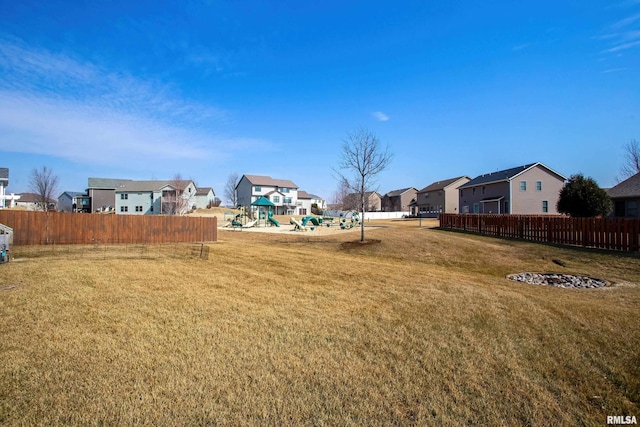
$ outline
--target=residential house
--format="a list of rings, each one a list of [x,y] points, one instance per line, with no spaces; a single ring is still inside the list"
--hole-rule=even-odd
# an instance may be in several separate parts
[[[112,210],[116,204],[116,196],[115,191],[127,183],[131,183],[133,181],[129,179],[94,178],[88,178],[88,186],[86,191],[90,201],[90,210],[91,212]]]
[[[322,198],[319,196],[312,194],[310,194],[311,198],[311,204],[312,208],[315,204],[319,211],[325,211],[327,208],[326,201]]]
[[[298,190],[298,201],[300,204],[298,210],[298,215],[307,215],[311,214],[312,196],[307,192],[302,190]]]
[[[8,207],[7,206],[5,196],[6,188],[8,187],[9,181],[9,169],[7,168],[0,168],[0,208]]]
[[[381,201],[382,211],[389,212],[409,212],[411,201],[416,198],[418,189],[412,187],[390,191],[383,196]]]
[[[40,200],[40,196],[34,193],[23,193],[16,195],[18,198],[15,202],[15,206],[30,211],[36,211],[43,210],[41,204]],[[49,206],[50,210],[54,210],[56,206],[56,200],[52,199],[48,199]]]
[[[212,207],[216,202],[216,198],[215,193],[211,187],[201,187],[196,189],[195,198],[195,204],[196,208],[203,209]]]
[[[59,211],[64,212],[78,212],[91,213],[90,201],[90,197],[85,193],[79,192],[72,192],[66,191],[61,194],[58,198],[58,203],[57,207]]]
[[[481,175],[458,187],[460,213],[527,214],[558,214],[556,207],[560,192],[567,178],[539,162]]]
[[[415,204],[417,210],[417,214],[424,217],[436,217],[441,213],[459,213],[459,206],[458,187],[471,181],[471,177],[466,176],[457,177],[435,182],[417,192]]]
[[[381,206],[382,196],[376,191],[370,191],[364,193],[365,203],[365,211],[370,212],[376,212],[381,211]],[[359,193],[350,193],[344,198],[342,209],[345,210],[354,210],[359,211],[361,202]]]
[[[238,205],[248,207],[262,196],[266,197],[275,205],[273,209],[275,215],[296,215],[300,214],[300,209],[305,209],[302,201],[298,199],[298,186],[290,180],[274,179],[268,176],[250,175],[243,175],[236,186],[236,193]],[[307,213],[311,210],[309,205]],[[255,206],[252,210],[257,210]]]
[[[149,181],[130,181],[125,183],[115,190],[115,214],[135,214],[139,215],[150,214],[183,214],[193,208],[195,201],[196,186],[192,180],[153,180]]]
[[[613,216],[617,217],[640,218],[640,173],[637,173],[613,187],[607,190],[607,192],[611,198],[614,204]]]

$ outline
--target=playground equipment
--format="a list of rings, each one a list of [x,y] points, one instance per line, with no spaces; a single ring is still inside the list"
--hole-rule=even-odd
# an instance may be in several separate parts
[[[344,230],[347,229],[351,229],[360,224],[360,215],[358,211],[354,211],[347,214],[341,213],[340,216],[340,221],[339,219],[340,228]]]
[[[293,217],[292,216],[289,223],[294,225],[294,231],[307,231],[307,227],[301,223]]]
[[[321,226],[323,222],[323,218],[319,217],[311,216],[303,216],[302,219],[301,223],[304,227],[305,226],[310,222],[315,226]]]
[[[10,249],[13,242],[13,229],[0,223],[0,263],[4,263],[10,261]]]
[[[267,218],[269,222],[277,227],[280,227],[280,222],[273,218],[273,214],[271,210],[269,210],[268,214],[268,218]]]

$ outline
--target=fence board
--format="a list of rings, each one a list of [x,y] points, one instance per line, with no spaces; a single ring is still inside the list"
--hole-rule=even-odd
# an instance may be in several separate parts
[[[217,241],[217,217],[190,217],[155,215],[113,215],[23,211],[2,209],[0,213],[0,222],[14,228],[14,245],[70,244],[107,243],[168,243]]]
[[[512,237],[531,241],[580,246],[631,252],[640,252],[640,219],[614,218],[577,218],[549,215],[506,215],[484,214],[440,214],[440,227],[444,229],[456,229],[500,237]]]

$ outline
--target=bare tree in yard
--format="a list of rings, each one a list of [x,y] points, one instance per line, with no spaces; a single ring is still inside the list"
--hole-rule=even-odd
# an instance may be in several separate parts
[[[364,228],[364,214],[367,207],[365,199],[365,193],[372,190],[377,176],[388,167],[391,162],[393,155],[389,150],[388,146],[383,148],[378,138],[371,132],[362,128],[354,132],[350,133],[343,139],[342,150],[339,163],[339,169],[350,173],[349,177],[338,171],[340,179],[348,183],[350,188],[358,195],[358,206],[361,213],[361,241],[365,241]]]
[[[336,191],[333,195],[332,203],[336,209],[342,210],[347,209],[348,199],[350,191],[351,191],[349,183],[347,179],[343,177],[340,177],[338,187]]]
[[[45,212],[51,210],[51,200],[53,200],[58,191],[58,176],[54,175],[52,169],[43,166],[41,169],[32,169],[29,184],[30,189],[36,196],[36,203],[37,207]]]
[[[640,143],[636,140],[632,140],[623,146],[623,149],[625,153],[624,158],[624,162],[620,170],[621,178],[619,181],[622,181],[640,172]]]
[[[232,172],[228,177],[224,187],[224,196],[226,201],[229,202],[232,207],[237,207],[237,196],[236,187],[239,182],[240,178],[238,172]]]
[[[170,215],[182,215],[186,213],[190,210],[195,194],[188,194],[187,186],[191,181],[183,179],[180,173],[176,173],[169,184],[176,190],[170,190],[163,192],[162,201],[162,213]]]

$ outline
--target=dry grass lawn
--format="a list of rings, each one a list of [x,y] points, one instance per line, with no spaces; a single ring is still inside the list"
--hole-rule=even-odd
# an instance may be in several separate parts
[[[24,260],[0,266],[0,424],[5,425],[442,425],[604,425],[607,415],[640,415],[640,257],[509,241],[418,227],[417,221],[388,221],[367,232],[367,238],[381,241],[370,245],[345,244],[358,238],[357,232],[289,235],[219,231],[219,242],[210,244],[209,260],[167,256],[150,259],[91,258],[62,252],[33,256],[28,248],[16,248],[14,256]],[[510,282],[505,275],[523,271],[557,271],[590,275],[614,282],[612,287],[593,290],[568,290]]]

